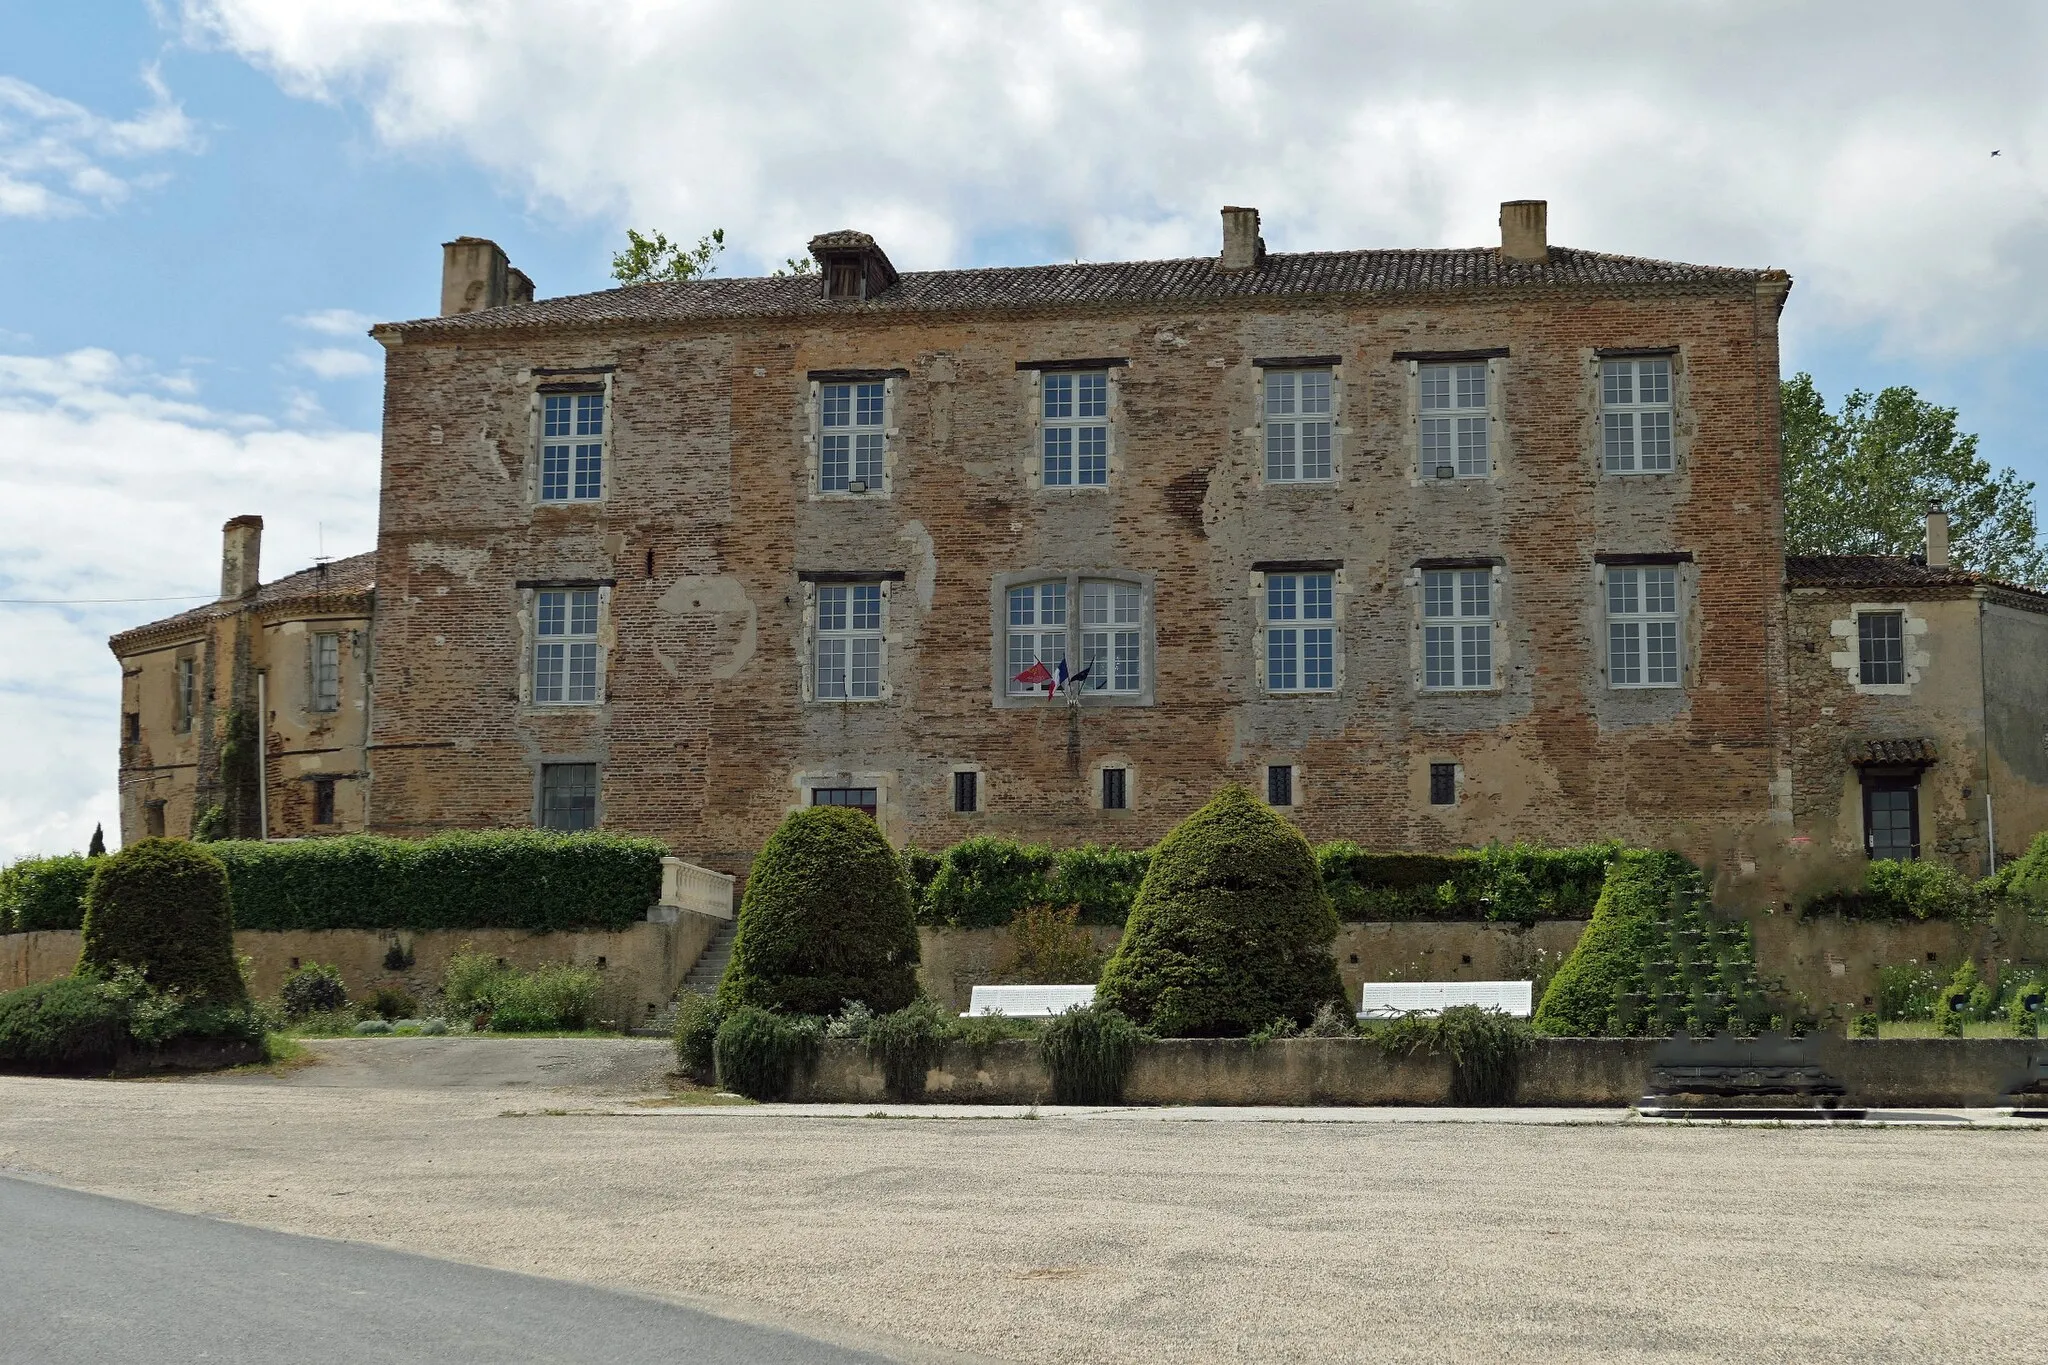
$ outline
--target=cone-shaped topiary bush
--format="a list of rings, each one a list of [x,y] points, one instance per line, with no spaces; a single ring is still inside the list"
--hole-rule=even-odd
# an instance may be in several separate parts
[[[198,845],[181,840],[150,837],[99,861],[86,895],[79,973],[109,977],[123,965],[139,970],[150,987],[158,992],[178,991],[189,1004],[245,1005],[248,999],[235,956],[225,867],[217,857]]]
[[[832,1015],[850,1001],[861,1001],[878,1015],[902,1009],[916,997],[919,942],[912,904],[901,864],[872,818],[851,809],[820,806],[793,812],[768,840],[749,875],[740,910],[731,960],[719,990],[719,1006],[728,1013],[746,1004],[790,1014]]]
[[[1232,784],[1174,829],[1155,849],[1132,907],[1125,934],[1103,971],[1096,1000],[1162,1036],[1244,1036],[1281,1020],[1307,1026],[1325,1003],[1345,1001],[1332,949],[1338,925],[1312,850],[1300,832],[1240,787]]]
[[[1539,1033],[1566,1036],[1595,1037],[1609,1034],[1610,1014],[1618,997],[1643,990],[1643,958],[1663,944],[1660,922],[1672,916],[1681,885],[1696,870],[1681,855],[1665,852],[1627,851],[1612,864],[1588,927],[1550,982],[1531,1022]]]

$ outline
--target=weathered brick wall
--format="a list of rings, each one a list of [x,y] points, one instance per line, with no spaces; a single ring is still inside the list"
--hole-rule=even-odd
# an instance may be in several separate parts
[[[400,343],[389,350],[379,555],[373,825],[390,834],[530,822],[542,758],[601,760],[605,824],[664,838],[691,859],[737,871],[812,778],[846,774],[882,788],[890,837],[934,848],[985,829],[1059,841],[1151,842],[1227,778],[1257,782],[1266,761],[1300,764],[1301,823],[1311,838],[1433,848],[1504,839],[1669,841],[1733,867],[1767,820],[1783,755],[1775,296],[1744,286],[1734,292],[1528,293],[1394,306],[1307,304],[978,317],[862,317],[609,332],[485,333]],[[992,579],[1028,569],[1140,571],[1156,582],[1156,706],[993,705]],[[1603,684],[1594,554],[1674,551],[1693,554],[1686,687],[1680,692],[1611,693]],[[1505,426],[1495,478],[1443,486],[1414,479],[1410,377],[1394,351],[1509,348],[1499,365]],[[1413,674],[1414,560],[1453,554],[1504,559],[1498,693],[1419,696]],[[1252,562],[1342,559],[1344,688],[1334,697],[1266,697],[1257,687]],[[521,705],[520,580],[611,578],[610,700],[590,710],[549,712]],[[810,705],[802,702],[803,570],[902,570],[889,592],[888,702]],[[1106,491],[1029,490],[1034,414],[1020,360],[1128,356],[1116,377],[1119,468]],[[611,497],[600,507],[534,508],[531,498],[533,368],[614,365]],[[808,371],[899,367],[889,498],[822,501],[807,496]],[[1341,478],[1334,487],[1263,487],[1253,356],[1341,354]],[[1679,470],[1625,481],[1599,474],[1593,348],[1679,346]],[[1096,811],[1089,774],[1111,757],[1133,766],[1133,810]],[[986,770],[987,813],[950,814],[949,771],[969,762]],[[1460,805],[1427,805],[1429,762],[1464,765]]]

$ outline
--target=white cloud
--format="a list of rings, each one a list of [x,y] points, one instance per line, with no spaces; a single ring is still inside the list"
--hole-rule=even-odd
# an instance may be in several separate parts
[[[2031,286],[2048,207],[2048,12],[2021,0],[1975,4],[1964,20],[1903,0],[1843,6],[1685,6],[1669,13],[1628,0],[1561,0],[1556,5],[1314,2],[1248,13],[1232,0],[1132,0],[1008,7],[911,0],[891,6],[675,4],[622,0],[597,12],[576,0],[185,0],[188,26],[259,64],[294,93],[364,105],[389,144],[462,152],[551,211],[691,233],[722,224],[754,264],[773,264],[822,228],[865,226],[909,268],[962,263],[991,241],[1064,241],[1083,258],[1114,258],[1175,243],[1213,251],[1220,203],[1259,204],[1275,249],[1488,242],[1500,199],[1549,197],[1555,241],[1627,253],[1790,268],[1799,279],[1793,324],[1881,328],[1896,346],[1931,353],[2048,336],[2048,295]]]
[[[293,357],[296,363],[324,380],[355,378],[376,374],[380,369],[379,358],[374,354],[336,347],[299,350]]]
[[[51,217],[83,212],[91,205],[109,209],[125,200],[133,190],[161,184],[162,172],[116,173],[105,163],[199,150],[199,134],[153,68],[142,74],[153,98],[149,106],[129,119],[112,119],[14,77],[0,76],[0,216]]]
[[[344,308],[330,308],[309,312],[286,319],[294,325],[329,336],[356,338],[364,337],[377,320],[368,314]]]
[[[190,382],[99,349],[54,356],[0,355],[0,479],[0,623],[9,645],[0,655],[0,773],[0,856],[83,847],[96,821],[117,837],[116,774],[120,671],[105,646],[107,635],[206,601],[217,586],[220,523],[246,511],[266,516],[265,571],[271,578],[310,564],[322,534],[329,554],[371,549],[375,535],[377,438],[369,433],[281,431],[262,419],[213,411],[185,396]],[[192,598],[168,601],[93,602],[87,599],[164,597],[184,593]]]

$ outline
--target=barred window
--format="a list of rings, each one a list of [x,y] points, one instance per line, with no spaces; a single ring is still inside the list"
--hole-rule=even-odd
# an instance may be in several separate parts
[[[542,432],[539,498],[545,502],[598,500],[603,496],[605,409],[605,394],[598,392],[543,395]]]
[[[1334,691],[1334,625],[1334,575],[1329,573],[1269,574],[1266,580],[1266,686],[1269,693]]]
[[[1604,361],[1602,367],[1602,433],[1604,470],[1610,473],[1666,473],[1673,468],[1671,369],[1669,358],[1650,359]]]
[[[597,827],[597,765],[593,763],[561,763],[542,765],[540,826],[545,829],[567,832],[592,830]]]
[[[1107,375],[1105,371],[1063,373],[1047,373],[1041,376],[1042,484],[1047,487],[1106,485],[1108,456]]]
[[[881,583],[820,585],[816,591],[815,672],[815,697],[827,700],[866,700],[880,698],[882,677],[882,611],[883,591]]]
[[[1420,468],[1424,477],[1486,478],[1490,471],[1488,444],[1488,366],[1484,362],[1422,365],[1419,370],[1421,415],[1419,420]]]
[[[1273,483],[1327,481],[1333,477],[1332,444],[1332,371],[1325,369],[1267,371],[1265,381],[1266,480]]]
[[[1857,617],[1858,631],[1859,681],[1866,685],[1902,685],[1905,681],[1903,634],[1903,612],[1861,612]]]
[[[601,701],[598,636],[599,592],[595,589],[542,590],[536,594],[536,643],[534,655],[533,699],[538,705],[587,704]]]
[[[1612,568],[1607,571],[1608,663],[1609,685],[1618,688],[1678,686],[1680,679],[1679,620],[1676,570],[1671,568]]]
[[[1486,569],[1427,571],[1423,574],[1424,612],[1424,687],[1428,690],[1463,690],[1489,688],[1493,685],[1491,572]]]
[[[1295,770],[1292,764],[1274,764],[1267,766],[1267,805],[1279,808],[1288,808],[1295,806]]]
[[[863,493],[882,489],[885,409],[885,385],[879,382],[824,384],[821,390],[820,491]]]

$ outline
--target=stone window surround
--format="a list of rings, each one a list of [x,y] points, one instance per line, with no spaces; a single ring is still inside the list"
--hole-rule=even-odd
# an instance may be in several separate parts
[[[1414,694],[1420,698],[1489,696],[1503,693],[1508,669],[1508,645],[1502,625],[1506,615],[1508,582],[1503,559],[1495,555],[1418,559],[1402,576],[1401,585],[1409,599],[1411,620],[1411,683]],[[1432,571],[1484,569],[1491,569],[1491,647],[1493,682],[1486,687],[1429,688],[1425,686],[1424,613],[1423,573]]]
[[[1088,706],[1156,706],[1157,672],[1155,573],[1105,567],[1069,568],[1040,567],[996,575],[992,578],[990,600],[992,701],[996,710],[1042,707],[1057,701]],[[1135,693],[1098,692],[1091,689],[1072,689],[1056,700],[1040,695],[1012,695],[1007,673],[1008,593],[1012,587],[1062,578],[1068,583],[1069,663],[1071,668],[1078,656],[1081,584],[1085,580],[1103,580],[1135,584],[1140,590],[1141,686]]]
[[[1424,809],[1433,812],[1452,811],[1463,805],[1466,785],[1466,773],[1463,763],[1451,756],[1438,756],[1424,753],[1419,756],[1420,784]],[[1438,803],[1432,800],[1432,769],[1440,764],[1450,766],[1452,774],[1452,802]]]
[[[1344,447],[1352,431],[1342,355],[1254,357],[1253,424],[1244,431],[1252,440],[1258,488],[1286,490],[1295,489],[1326,490],[1342,483],[1344,476]],[[1326,369],[1331,373],[1331,476],[1327,479],[1269,480],[1267,476],[1265,375],[1271,371],[1292,371]]]
[[[1087,800],[1089,808],[1104,817],[1118,818],[1131,816],[1139,807],[1140,788],[1137,765],[1121,752],[1113,752],[1102,756],[1089,764],[1087,771]],[[1120,808],[1104,808],[1103,803],[1103,771],[1111,768],[1123,769],[1125,775],[1124,806]]]
[[[1691,551],[1640,554],[1596,553],[1593,569],[1595,648],[1601,684],[1609,694],[1665,693],[1690,687],[1697,674],[1697,637],[1695,604],[1698,596],[1698,575]],[[1679,645],[1679,681],[1667,684],[1614,684],[1609,681],[1607,572],[1609,568],[1669,567],[1676,570],[1676,583]]]
[[[896,614],[906,574],[903,570],[798,571],[801,592],[800,695],[803,705],[825,707],[866,707],[893,701],[896,692],[891,677],[893,660],[905,656],[903,636]],[[819,585],[841,586],[856,585],[880,585],[882,652],[878,695],[870,698],[818,697],[816,688],[817,590]]]
[[[903,384],[910,372],[903,368],[880,369],[829,369],[808,371],[804,415],[803,460],[806,500],[815,502],[891,500],[902,449],[898,420]],[[823,388],[826,384],[855,384],[877,382],[883,383],[883,448],[881,485],[862,492],[822,490]]]
[[[515,584],[519,597],[517,613],[519,677],[515,688],[520,715],[553,714],[590,710],[610,703],[610,658],[617,643],[611,605],[616,580],[608,578],[519,579]],[[536,702],[533,695],[535,652],[538,644],[537,621],[539,591],[592,590],[598,591],[597,664],[597,699],[587,702]]]
[[[1267,804],[1265,798],[1268,791],[1266,771],[1272,767],[1287,767],[1292,769],[1291,786],[1292,803],[1288,806],[1273,808],[1292,811],[1299,810],[1307,805],[1307,789],[1304,779],[1306,770],[1298,758],[1283,754],[1273,754],[1257,760],[1255,768],[1257,779],[1254,789],[1259,795],[1261,804]]]
[[[991,794],[988,771],[984,765],[977,763],[954,763],[948,767],[942,796],[944,813],[961,816],[978,816],[989,812]],[[954,779],[960,773],[973,773],[976,777],[976,809],[971,812],[957,811],[954,806]]]
[[[544,771],[548,766],[580,764],[592,765],[595,770],[595,789],[593,801],[592,831],[601,830],[604,824],[605,763],[603,754],[595,751],[543,753],[533,760],[531,787],[532,796],[531,813],[533,829],[544,829]]]
[[[1457,351],[1396,351],[1393,360],[1405,364],[1403,441],[1412,485],[1461,487],[1490,484],[1501,478],[1505,453],[1504,382],[1510,350],[1504,347]],[[1433,471],[1421,469],[1420,448],[1421,399],[1420,370],[1424,364],[1467,364],[1483,362],[1487,369],[1487,452],[1489,468],[1486,475],[1438,478]]]
[[[1345,622],[1347,601],[1354,591],[1346,576],[1342,559],[1293,561],[1258,561],[1252,565],[1247,592],[1252,605],[1254,625],[1252,653],[1255,685],[1259,695],[1268,699],[1327,699],[1345,690]],[[1266,586],[1268,574],[1302,574],[1306,573],[1330,573],[1333,579],[1332,616],[1328,623],[1333,633],[1332,686],[1326,690],[1267,691],[1267,650]]]
[[[1071,360],[1019,361],[1017,367],[1027,408],[1028,447],[1021,464],[1024,485],[1029,492],[1042,496],[1100,495],[1117,486],[1124,468],[1122,431],[1123,423],[1119,372],[1130,365],[1129,358],[1107,357]],[[1097,486],[1079,484],[1046,486],[1043,481],[1043,408],[1042,375],[1047,372],[1082,373],[1106,372],[1107,394],[1105,421],[1107,427],[1106,482]]]
[[[614,398],[614,365],[568,368],[535,368],[528,372],[529,394],[529,458],[523,481],[523,495],[531,509],[547,511],[602,506],[610,501],[616,487],[615,441],[616,409]],[[544,396],[599,391],[604,395],[600,493],[598,499],[568,499],[541,501],[540,492]]]
[[[1859,695],[1886,696],[1909,696],[1921,681],[1932,660],[1929,654],[1917,646],[1930,630],[1926,617],[1914,615],[1911,604],[1902,601],[1884,602],[1857,601],[1850,603],[1847,618],[1830,620],[1829,631],[1831,638],[1846,642],[1846,649],[1830,652],[1829,667],[1843,675],[1853,692]],[[1901,615],[1905,671],[1903,684],[1866,684],[1861,681],[1860,658],[1858,643],[1858,617],[1866,613],[1892,613]]]
[[[1587,455],[1594,478],[1628,481],[1670,479],[1688,471],[1691,441],[1689,366],[1682,346],[1662,346],[1589,348],[1583,351],[1585,396],[1588,418],[1586,425]],[[1604,360],[1669,358],[1671,366],[1672,467],[1668,470],[1606,471],[1604,450],[1602,369]]]
[[[872,788],[876,793],[876,825],[893,845],[892,827],[899,819],[897,808],[901,802],[898,792],[899,778],[895,772],[869,772],[817,768],[796,772],[791,779],[795,794],[789,812],[810,808],[812,802],[811,793],[814,788]],[[947,793],[947,808],[950,809],[950,788]]]

